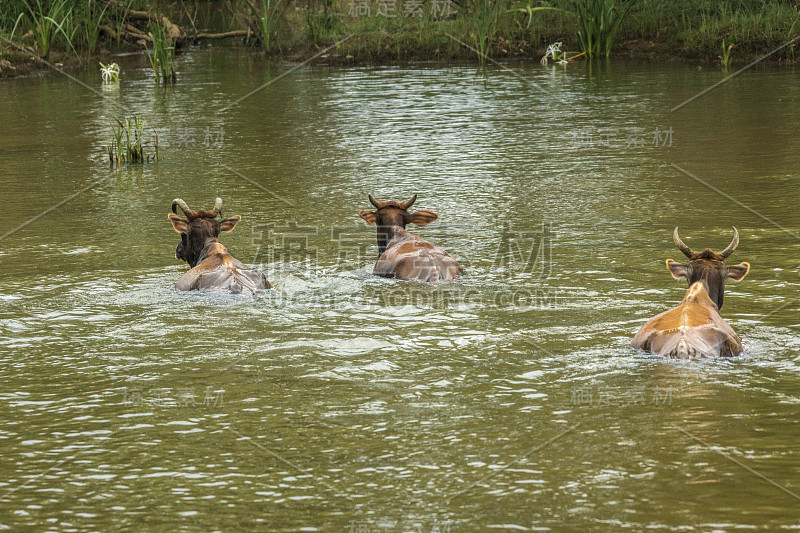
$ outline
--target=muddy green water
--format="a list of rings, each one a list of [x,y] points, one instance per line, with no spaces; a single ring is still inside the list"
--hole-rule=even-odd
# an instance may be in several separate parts
[[[492,68],[484,75],[472,67],[339,68],[269,66],[244,52],[216,50],[185,53],[178,61],[179,81],[169,90],[154,88],[144,58],[120,58],[123,74],[118,87],[104,88],[94,67],[76,76],[92,90],[57,74],[0,83],[0,402],[0,527],[16,530],[357,531],[681,531],[794,530],[800,527],[799,247],[800,79],[795,69],[753,68],[672,113],[672,108],[723,78],[720,71],[691,65],[630,63]],[[687,285],[670,277],[663,260],[681,258],[670,237],[676,224],[690,247],[723,249],[737,226],[742,242],[729,262],[751,262],[749,277],[727,287],[723,315],[744,339],[746,354],[728,361],[669,362],[629,350],[630,338],[648,318],[678,303]],[[173,257],[179,239],[166,218],[173,198],[182,197],[194,208],[210,208],[216,195],[243,221],[221,240],[245,263],[260,264],[276,289],[252,299],[220,294],[174,293],[171,287],[187,268]],[[383,200],[419,196],[415,208],[437,211],[440,220],[413,231],[450,251],[468,270],[464,280],[435,286],[376,279],[369,274],[376,257],[375,233],[356,216],[370,193]],[[105,151],[121,107],[147,116],[147,138],[159,131],[161,161],[110,171]],[[238,99],[279,76],[283,77],[236,104]]]

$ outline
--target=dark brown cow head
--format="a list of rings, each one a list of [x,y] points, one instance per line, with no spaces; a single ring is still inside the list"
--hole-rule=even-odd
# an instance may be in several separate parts
[[[176,249],[176,258],[185,261],[193,268],[197,265],[201,257],[203,249],[211,242],[215,242],[221,232],[233,230],[237,223],[241,220],[241,216],[237,215],[224,220],[217,221],[216,218],[222,216],[222,200],[217,198],[213,209],[209,211],[205,210],[192,211],[182,199],[175,199],[172,204],[173,213],[168,216],[175,230],[181,234],[181,242]],[[176,207],[180,207],[187,218],[187,221],[176,215]]]
[[[690,259],[689,264],[681,264],[671,259],[665,261],[673,277],[677,279],[683,277],[687,278],[690,286],[698,281],[704,281],[710,299],[721,309],[723,302],[725,281],[729,278],[735,281],[741,281],[749,271],[750,265],[746,262],[733,266],[726,266],[723,261],[733,253],[739,242],[739,234],[735,227],[733,240],[726,249],[717,253],[708,248],[700,252],[694,252],[680,240],[677,226],[673,234],[673,240],[680,251]]]
[[[417,197],[416,193],[410,200],[403,202],[387,201],[383,202],[375,200],[373,196],[369,194],[369,200],[376,209],[375,211],[361,210],[358,215],[370,225],[377,222],[377,234],[379,253],[379,257],[383,254],[392,235],[392,228],[399,227],[404,229],[407,224],[412,223],[420,226],[424,226],[438,219],[438,214],[423,209],[410,214],[408,210],[415,201]]]

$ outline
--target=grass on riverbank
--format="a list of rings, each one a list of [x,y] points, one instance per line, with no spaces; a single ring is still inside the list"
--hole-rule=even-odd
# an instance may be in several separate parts
[[[659,55],[716,62],[723,52],[722,42],[735,45],[731,55],[732,62],[741,63],[767,53],[800,34],[800,18],[792,2],[762,2],[758,0],[697,0],[675,1],[642,0],[635,2],[620,24],[611,53],[641,56]],[[340,13],[329,13],[325,27],[305,32],[311,43],[319,46],[353,35],[341,48],[357,62],[385,61],[409,59],[457,59],[478,56],[463,44],[481,50],[481,28],[484,24],[479,17],[455,15],[445,20],[435,20],[429,16],[387,18],[373,15],[368,17],[353,17]],[[485,50],[490,57],[526,56],[539,59],[549,44],[561,41],[565,50],[582,51],[577,31],[580,23],[575,15],[553,11],[537,11],[530,14],[505,10],[486,43]],[[798,58],[795,45],[776,54],[775,59],[794,60]]]
[[[136,11],[168,16],[191,35],[204,30],[220,32],[251,30],[255,38],[219,41],[231,44],[242,42],[280,58],[302,58],[349,36],[329,61],[344,63],[378,63],[426,60],[442,61],[478,59],[481,51],[493,58],[522,57],[540,59],[549,43],[563,42],[562,50],[581,51],[580,31],[586,23],[577,14],[576,4],[595,2],[620,9],[628,2],[620,0],[578,0],[436,0],[190,0],[173,4],[158,0],[74,0],[65,8],[65,0],[6,0],[0,3],[0,34],[11,35],[37,53],[91,55],[98,47],[108,51],[143,49],[136,37],[120,40],[132,12]],[[679,57],[702,61],[743,63],[777,48],[800,33],[800,19],[793,0],[636,0],[623,15],[611,46],[611,55],[630,55],[648,57]],[[774,55],[773,60],[797,61],[795,44]],[[58,7],[56,25],[36,15],[48,12],[53,6]],[[46,38],[48,42],[40,46],[40,38]],[[561,10],[537,9],[550,6]]]

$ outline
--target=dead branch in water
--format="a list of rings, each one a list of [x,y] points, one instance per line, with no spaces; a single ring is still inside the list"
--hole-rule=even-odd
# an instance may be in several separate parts
[[[252,30],[249,29],[245,30],[235,30],[222,33],[198,33],[195,38],[202,39],[220,39],[234,37],[249,37],[253,34]]]

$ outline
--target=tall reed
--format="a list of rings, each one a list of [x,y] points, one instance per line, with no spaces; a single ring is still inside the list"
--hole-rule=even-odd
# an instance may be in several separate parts
[[[153,50],[152,55],[148,49],[147,54],[157,83],[163,80],[165,83],[170,82],[174,82],[176,78],[175,67],[175,47],[171,45],[167,37],[165,26],[160,23],[155,22],[151,23],[149,35],[153,45]]]
[[[501,0],[486,0],[477,2],[472,6],[472,12],[468,14],[474,22],[474,37],[480,63],[483,64],[485,60],[491,39],[495,37],[502,12]]]
[[[249,0],[246,1],[251,10],[256,20],[257,37],[262,44],[266,52],[269,53],[273,50],[273,46],[277,44],[275,40],[277,36],[278,25],[279,21],[285,10],[285,5],[282,9],[283,0],[260,0],[258,8]]]

